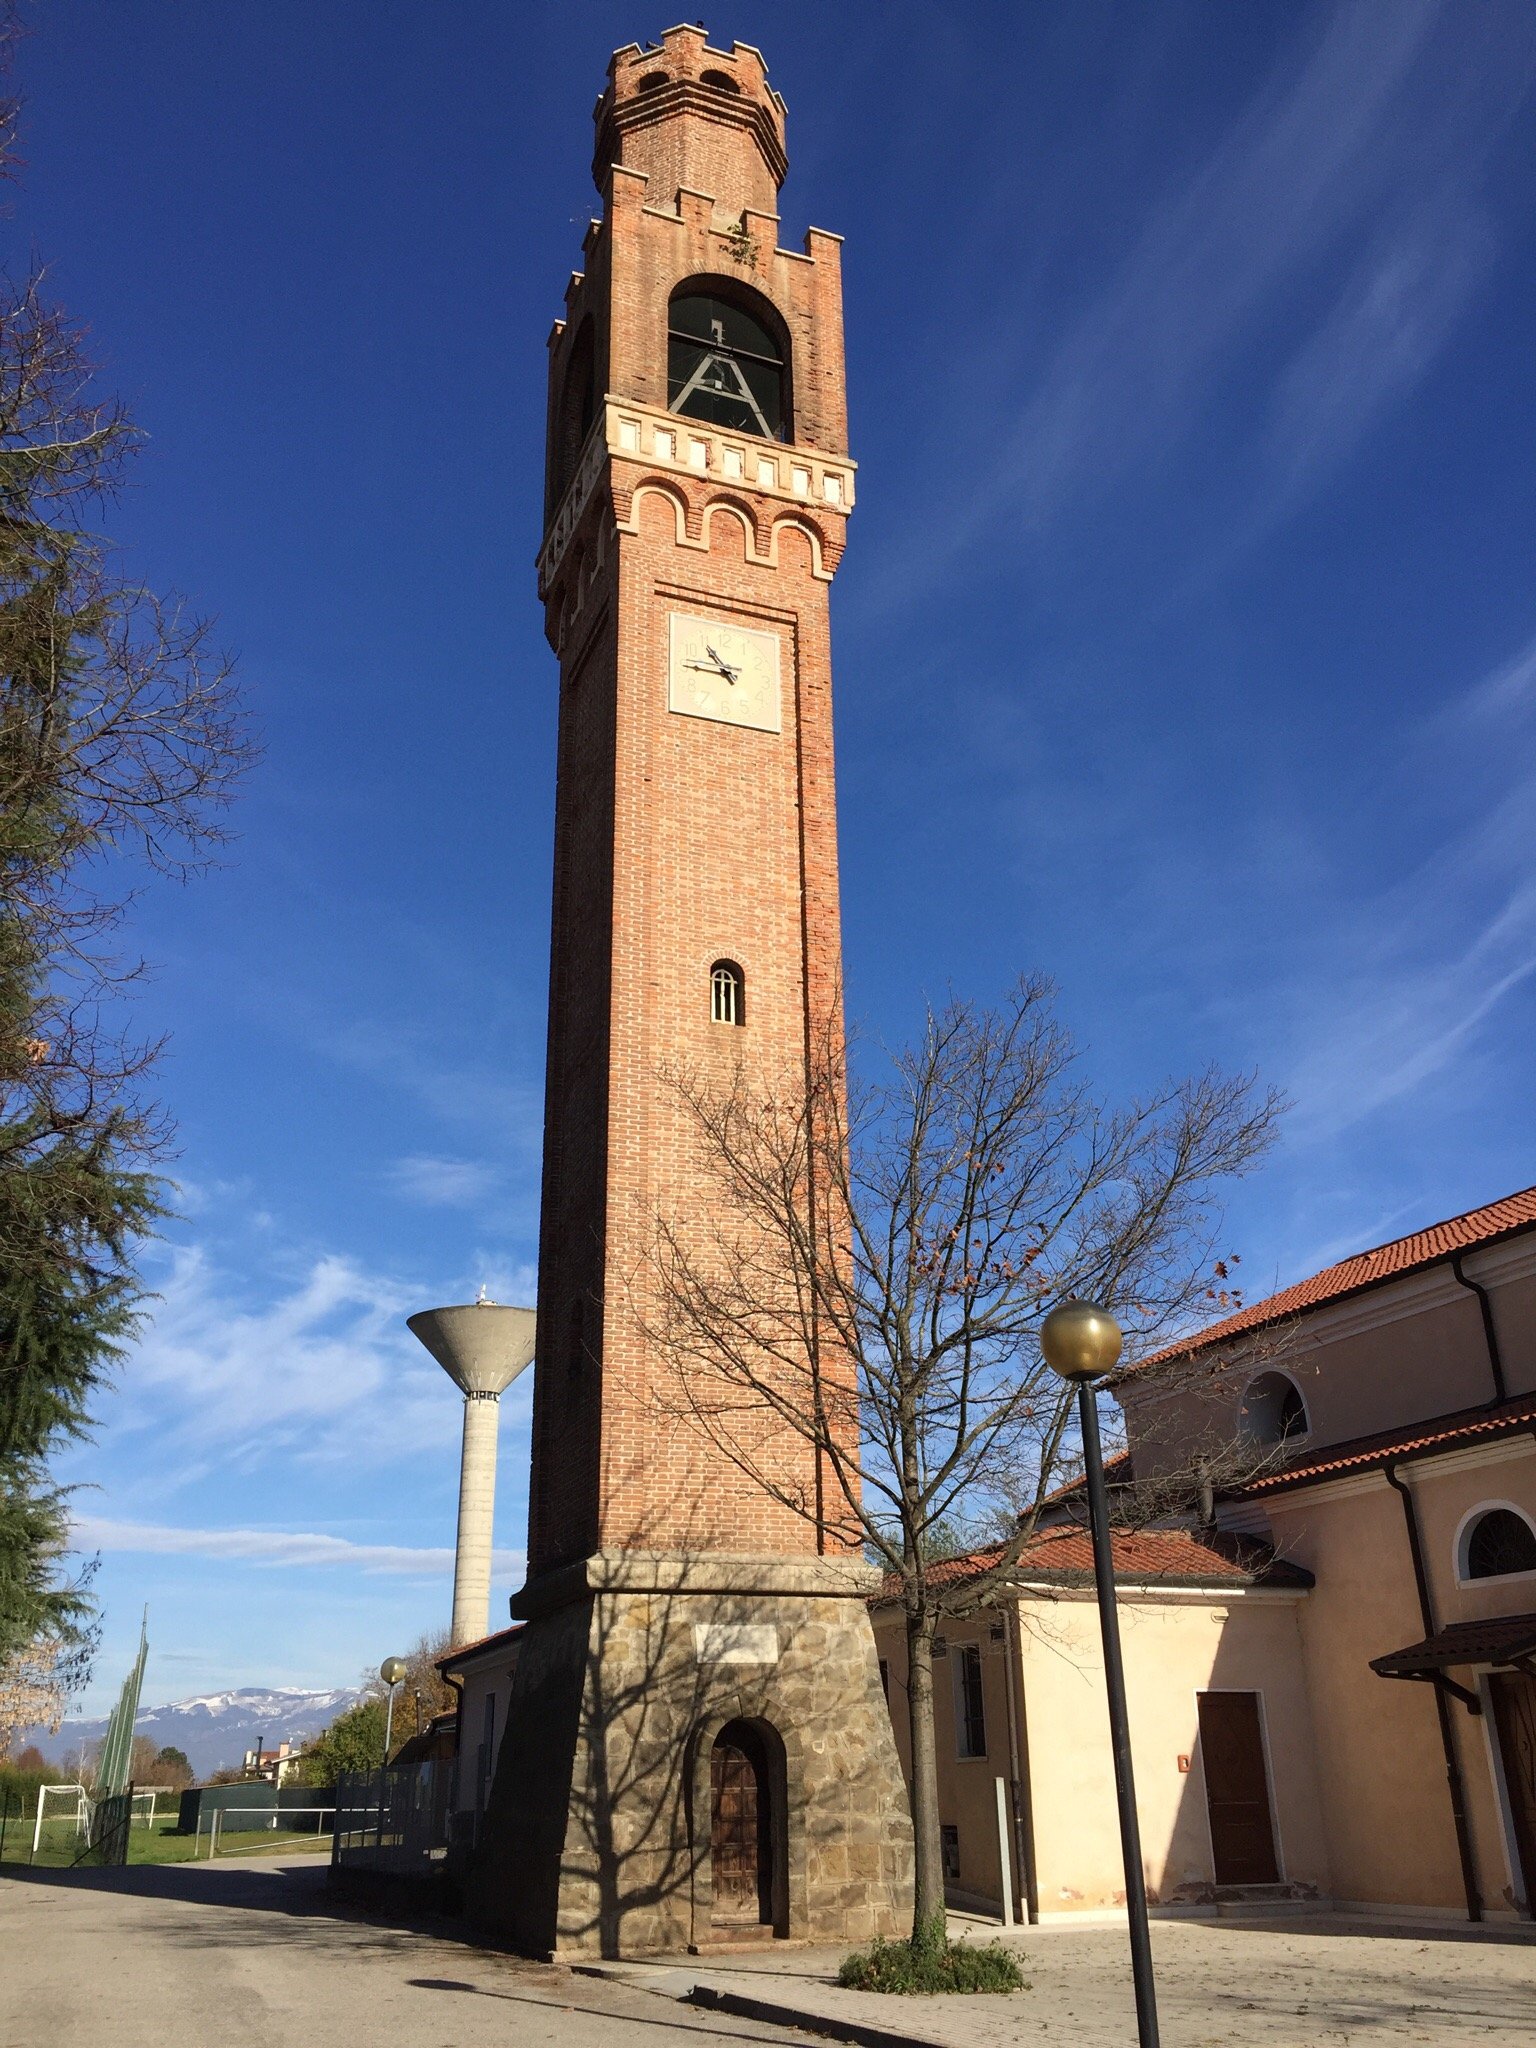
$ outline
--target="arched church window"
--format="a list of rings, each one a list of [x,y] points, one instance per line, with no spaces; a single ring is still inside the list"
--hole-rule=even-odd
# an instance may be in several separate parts
[[[763,321],[734,300],[727,301],[706,290],[685,288],[674,295],[669,309],[668,404],[671,410],[721,427],[770,439],[788,439],[787,366],[785,349]]]
[[[745,1020],[744,976],[739,966],[730,961],[719,961],[711,968],[711,1018],[716,1024],[743,1025]]]
[[[1247,1388],[1240,1413],[1240,1424],[1243,1436],[1249,1443],[1266,1448],[1277,1448],[1301,1439],[1309,1433],[1310,1423],[1305,1403],[1300,1391],[1287,1374],[1275,1370],[1258,1375]]]
[[[1536,1531],[1525,1517],[1512,1508],[1494,1507],[1477,1515],[1468,1525],[1462,1539],[1461,1577],[1466,1580],[1489,1579],[1536,1571]]]

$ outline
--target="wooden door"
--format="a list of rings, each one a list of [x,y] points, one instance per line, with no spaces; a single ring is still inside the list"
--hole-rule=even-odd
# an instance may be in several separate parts
[[[1279,1880],[1258,1694],[1244,1691],[1213,1691],[1198,1695],[1201,1754],[1210,1821],[1214,1881],[1220,1885],[1269,1884]]]
[[[771,1919],[771,1886],[768,1796],[761,1745],[751,1730],[733,1722],[717,1736],[711,1755],[712,1824],[711,1839],[713,1917],[717,1920],[765,1923]]]
[[[1495,1674],[1488,1680],[1527,1911],[1536,1916],[1536,1679],[1522,1674]]]

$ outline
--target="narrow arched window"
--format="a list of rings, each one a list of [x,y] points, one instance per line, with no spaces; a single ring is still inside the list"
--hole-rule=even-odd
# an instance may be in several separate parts
[[[571,344],[550,438],[547,512],[553,514],[571,481],[596,413],[596,368],[592,321],[584,319]]]
[[[711,1019],[716,1024],[743,1025],[745,1021],[744,976],[739,966],[729,961],[719,961],[711,968]]]
[[[771,439],[788,438],[787,352],[765,322],[734,301],[721,298],[706,289],[684,289],[674,295],[669,308],[668,409],[732,430]]]
[[[1481,1514],[1471,1523],[1464,1537],[1462,1576],[1467,1580],[1495,1578],[1536,1571],[1536,1529],[1520,1514],[1511,1508],[1495,1507]]]

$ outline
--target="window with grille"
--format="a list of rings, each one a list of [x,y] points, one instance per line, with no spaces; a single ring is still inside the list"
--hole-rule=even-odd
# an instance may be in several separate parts
[[[958,1885],[960,1878],[960,1852],[958,1826],[949,1824],[940,1824],[942,1874],[946,1883]]]
[[[745,1020],[744,977],[740,967],[729,961],[719,961],[711,968],[711,1020],[718,1024],[743,1025]]]
[[[980,1758],[986,1756],[986,1730],[981,1650],[977,1644],[957,1645],[952,1669],[954,1673],[957,1757],[963,1758]]]
[[[1493,1578],[1536,1571],[1536,1531],[1522,1515],[1509,1508],[1495,1507],[1480,1515],[1470,1526],[1464,1539],[1462,1574],[1463,1579]]]

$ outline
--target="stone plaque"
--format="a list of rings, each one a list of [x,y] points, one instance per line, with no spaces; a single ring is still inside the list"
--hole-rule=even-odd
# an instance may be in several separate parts
[[[766,1665],[778,1663],[780,1652],[777,1626],[770,1624],[711,1623],[694,1625],[693,1632],[696,1659],[701,1663]]]

